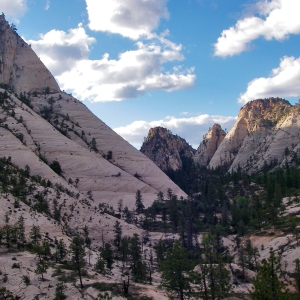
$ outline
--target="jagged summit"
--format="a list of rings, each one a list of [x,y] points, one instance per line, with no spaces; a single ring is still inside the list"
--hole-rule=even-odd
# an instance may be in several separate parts
[[[209,130],[203,137],[203,139],[198,148],[193,158],[195,163],[196,163],[201,166],[207,166],[221,143],[226,135],[225,131],[223,130],[219,124],[214,124]]]
[[[60,89],[53,76],[27,43],[19,36],[14,28],[12,28],[6,20],[3,14],[0,17],[0,46],[1,44],[0,53],[0,82],[10,88],[14,92],[18,94],[21,92],[44,92],[46,89],[50,92],[60,92]]]
[[[271,98],[255,100],[247,103],[241,108],[235,124],[228,134],[227,134],[209,163],[209,167],[212,168],[225,164],[229,165],[230,170],[235,170],[239,166],[250,172],[261,169],[265,163],[270,163],[274,160],[282,161],[285,147],[299,142],[298,135],[294,136],[289,133],[290,130],[298,130],[297,121],[287,126],[286,122],[290,117],[290,115],[294,110],[293,106],[286,100],[279,98]],[[285,143],[279,144],[279,136],[284,135]]]
[[[173,135],[171,131],[165,128],[161,127],[150,128],[148,135],[143,144],[140,151],[143,153],[153,161],[154,161],[157,166],[164,171],[173,170],[177,170],[181,168],[183,164],[183,159],[192,159],[195,151],[184,139],[176,135]]]

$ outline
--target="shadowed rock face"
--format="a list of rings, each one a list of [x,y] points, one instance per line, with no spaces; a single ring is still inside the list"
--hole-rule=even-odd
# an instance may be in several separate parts
[[[205,135],[204,134],[203,140],[200,144],[193,158],[195,163],[196,163],[201,166],[207,166],[223,140],[226,135],[225,131],[223,130],[219,124],[214,124]]]
[[[178,136],[171,133],[168,129],[161,127],[150,128],[148,135],[143,144],[140,151],[152,160],[160,169],[164,171],[171,170],[175,171],[181,168],[183,164],[183,159],[192,159],[195,151],[185,140]]]
[[[28,44],[18,35],[16,31],[11,30],[10,26],[3,15],[0,15],[0,45],[1,43],[0,52],[0,82],[10,87],[12,91],[18,94],[21,92],[34,92],[32,91],[43,92],[47,91],[50,92],[59,92],[60,88],[52,75],[37,56]]]
[[[297,108],[293,106],[285,100],[277,98],[272,98],[268,99],[251,101],[241,108],[236,123],[223,140],[209,163],[209,168],[214,168],[220,165],[229,164],[229,170],[236,170],[239,166],[250,173],[262,168],[265,163],[270,163],[275,160],[281,162],[283,159],[284,149],[293,143],[297,145],[299,140],[293,134],[289,133],[299,126],[297,121],[298,115],[293,117],[294,123],[288,121]],[[285,144],[282,143],[282,137],[280,146],[276,141],[279,136],[279,132],[285,136]],[[288,128],[292,126],[294,129]]]

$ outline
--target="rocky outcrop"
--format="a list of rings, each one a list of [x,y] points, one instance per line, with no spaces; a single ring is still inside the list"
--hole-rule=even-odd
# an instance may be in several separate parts
[[[226,135],[225,131],[223,130],[219,124],[214,124],[205,135],[204,134],[203,140],[200,144],[193,158],[195,163],[196,163],[201,166],[207,166],[223,140]]]
[[[272,98],[268,99],[251,101],[241,108],[236,123],[224,139],[212,158],[209,164],[209,168],[214,168],[220,165],[228,164],[230,170],[236,170],[239,166],[249,172],[253,172],[262,168],[265,163],[271,163],[274,159],[282,161],[285,147],[293,143],[298,144],[298,140],[290,133],[288,127],[293,124],[294,129],[298,126],[294,126],[297,122],[294,117],[289,116],[295,110],[290,103],[285,100],[277,98]],[[287,138],[284,145],[281,138],[281,143],[277,143],[279,132]],[[287,125],[287,120],[290,120]]]
[[[164,171],[173,170],[175,171],[183,167],[183,159],[192,159],[194,155],[195,150],[182,138],[176,135],[173,135],[170,130],[162,127],[156,127],[150,129],[148,135],[143,144],[140,151],[153,161],[160,169]]]
[[[0,15],[0,82],[5,85],[11,88],[12,91],[18,94],[21,92],[59,92],[60,90],[59,86],[50,72],[41,61],[31,48],[17,33],[15,28],[11,28],[9,24],[5,19],[4,15]]]

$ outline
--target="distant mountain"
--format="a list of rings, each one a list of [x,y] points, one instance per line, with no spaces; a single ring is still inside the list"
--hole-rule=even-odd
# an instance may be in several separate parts
[[[186,159],[192,159],[194,155],[195,151],[184,139],[176,135],[173,135],[170,130],[162,127],[156,127],[150,129],[148,135],[143,144],[140,151],[152,160],[159,168],[165,172],[171,170],[175,171],[181,169],[183,165],[183,161]]]
[[[226,135],[225,131],[223,130],[219,124],[214,124],[209,130],[203,137],[203,139],[198,148],[193,158],[195,163],[196,163],[201,166],[207,166],[223,140]]]
[[[220,165],[228,164],[229,170],[236,170],[239,166],[248,173],[252,173],[261,169],[266,165],[285,165],[285,162],[294,163],[300,151],[299,146],[300,108],[299,104],[292,106],[288,101],[278,98],[270,98],[268,99],[261,99],[252,101],[244,105],[240,110],[236,123],[230,131],[225,137],[212,158],[209,164],[209,168],[214,168]]]

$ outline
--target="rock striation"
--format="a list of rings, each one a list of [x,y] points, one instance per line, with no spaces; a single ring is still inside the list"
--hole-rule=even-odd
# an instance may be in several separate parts
[[[0,81],[1,83],[10,87],[12,91],[18,94],[21,92],[44,92],[46,89],[50,92],[59,92],[60,88],[52,75],[28,44],[17,34],[16,29],[11,27],[5,19],[4,15],[0,15]]]
[[[145,206],[151,205],[159,191],[166,193],[170,187],[176,195],[186,197],[187,195],[158,168],[155,164],[139,151],[132,146],[88,110],[85,105],[70,95],[61,92],[54,78],[32,50],[17,34],[2,15],[0,19],[1,65],[0,84],[4,88],[0,90],[2,98],[0,116],[0,157],[10,156],[13,163],[22,168],[27,164],[31,169],[32,175],[37,175],[68,187],[68,183],[78,181],[75,188],[80,192],[92,192],[95,201],[108,203],[114,207],[121,198],[129,208],[134,208],[135,194],[138,189],[142,192]],[[54,173],[48,165],[57,160],[61,166],[62,172],[61,177]]]
[[[292,151],[298,151],[297,146],[299,142],[299,114],[298,110],[299,104],[294,107],[286,100],[278,98],[271,98],[267,99],[261,99],[252,101],[243,106],[240,110],[236,123],[230,131],[225,137],[212,158],[209,164],[210,169],[222,165],[228,165],[229,171],[236,170],[239,166],[246,171],[251,173],[261,169],[266,164],[270,164],[273,162],[282,163],[286,158],[284,154],[286,146]]]
[[[165,172],[171,170],[175,171],[183,167],[183,159],[192,159],[194,155],[195,150],[182,138],[176,135],[173,135],[170,130],[162,127],[156,127],[150,129],[148,135],[143,144],[140,151],[152,160],[159,168]]]
[[[207,166],[221,143],[225,137],[227,133],[223,130],[219,124],[214,124],[204,136],[202,141],[199,146],[193,158],[195,163],[196,163],[201,166]]]

